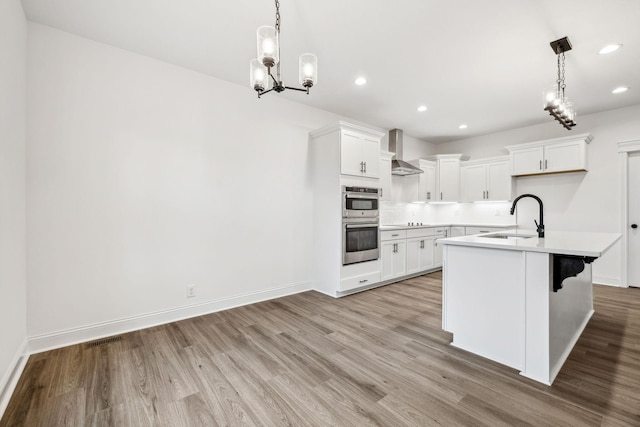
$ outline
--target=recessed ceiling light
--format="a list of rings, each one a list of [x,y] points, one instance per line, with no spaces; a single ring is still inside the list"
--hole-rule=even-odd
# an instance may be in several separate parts
[[[356,77],[355,84],[358,85],[363,85],[367,83],[367,81],[365,77],[358,77],[357,79]]]
[[[427,111],[427,106],[423,105],[422,105],[417,108],[418,113],[419,112],[423,112]]]
[[[613,94],[617,94],[625,92],[629,89],[627,86],[619,86],[612,90],[612,91]]]
[[[604,46],[599,52],[599,54],[606,54],[611,53],[617,50],[621,47],[622,47],[622,44],[609,44],[611,45]]]
[[[462,124],[457,128],[462,129],[466,129],[468,126],[466,124]]]

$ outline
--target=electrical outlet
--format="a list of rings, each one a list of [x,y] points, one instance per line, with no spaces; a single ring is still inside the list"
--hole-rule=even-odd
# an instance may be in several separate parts
[[[186,297],[188,298],[192,298],[196,296],[196,286],[193,284],[189,285],[187,285],[186,290]]]

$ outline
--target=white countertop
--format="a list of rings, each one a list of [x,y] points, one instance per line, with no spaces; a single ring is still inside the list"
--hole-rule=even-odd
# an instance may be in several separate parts
[[[511,228],[515,226],[512,224],[489,224],[467,223],[424,223],[423,225],[419,225],[409,226],[405,224],[389,225],[381,225],[379,228],[384,231],[387,230],[399,230],[419,228],[448,227],[451,226],[465,226],[484,227],[507,228]]]
[[[618,233],[551,231],[545,231],[545,238],[538,238],[536,232],[532,230],[523,230],[511,229],[498,232],[475,235],[438,239],[438,243],[454,245],[491,248],[496,249],[538,252],[580,256],[599,257],[622,236]],[[496,234],[507,234],[533,237],[522,239],[503,239],[484,237]]]

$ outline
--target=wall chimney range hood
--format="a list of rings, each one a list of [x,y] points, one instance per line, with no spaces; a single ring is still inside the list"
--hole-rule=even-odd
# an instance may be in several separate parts
[[[393,129],[389,131],[389,152],[395,152],[395,157],[392,161],[391,168],[392,175],[396,175],[403,176],[424,173],[423,170],[403,160],[403,131],[399,129]]]

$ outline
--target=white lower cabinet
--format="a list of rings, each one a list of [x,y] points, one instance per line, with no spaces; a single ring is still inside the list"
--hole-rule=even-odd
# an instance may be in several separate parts
[[[385,241],[381,243],[382,254],[381,255],[382,262],[381,275],[381,280],[384,281],[389,280],[406,275],[406,238],[401,239]]]
[[[433,254],[433,267],[436,268],[442,267],[443,262],[443,244],[438,244],[437,240],[440,239],[449,237],[449,227],[440,227],[434,229]]]
[[[362,287],[375,284],[380,281],[380,271],[368,272],[354,276],[342,277],[340,281],[339,291],[343,292]]]
[[[406,274],[412,274],[433,268],[434,262],[434,236],[422,237],[408,238],[406,242],[407,247],[406,266]]]
[[[403,230],[386,230],[381,233],[381,281],[388,281],[405,276],[418,274],[436,268],[436,263],[435,252],[437,249],[434,245],[437,232],[443,233],[442,227],[437,228],[432,227],[428,228],[419,228]],[[440,237],[445,237],[442,233]]]

